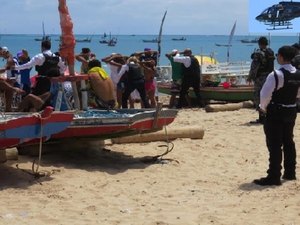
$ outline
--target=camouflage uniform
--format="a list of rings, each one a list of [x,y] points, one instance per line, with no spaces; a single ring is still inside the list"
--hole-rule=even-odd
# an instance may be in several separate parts
[[[275,56],[274,58],[274,53],[271,48],[268,48],[264,49],[260,49],[255,52],[251,55],[252,61],[248,80],[254,82],[254,103],[257,110],[259,108],[260,98],[260,92],[262,88],[268,74],[272,72],[274,69],[274,62]]]

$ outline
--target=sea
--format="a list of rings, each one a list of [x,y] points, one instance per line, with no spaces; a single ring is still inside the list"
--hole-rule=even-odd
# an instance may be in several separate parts
[[[175,49],[182,51],[186,48],[191,48],[194,55],[210,55],[215,57],[220,62],[250,61],[250,54],[258,47],[256,43],[242,43],[241,39],[254,39],[260,36],[244,35],[236,35],[234,36],[230,47],[216,45],[228,45],[229,35],[163,35],[160,46],[161,46],[161,54],[159,60],[159,65],[169,65],[169,62],[165,55]],[[154,50],[158,50],[158,44],[145,42],[142,40],[150,40],[155,39],[158,35],[116,35],[117,43],[114,47],[99,43],[103,35],[76,35],[76,38],[81,39],[92,37],[91,42],[80,42],[76,43],[75,50],[76,53],[80,53],[82,48],[86,47],[90,48],[93,53],[95,53],[98,59],[104,58],[112,53],[119,53],[125,55],[129,55],[135,52],[139,52],[144,50],[144,48],[150,48]],[[41,38],[40,35],[32,34],[33,35],[25,34],[0,34],[0,46],[4,46],[8,47],[10,52],[15,55],[22,49],[28,50],[30,56],[40,53],[40,42],[35,40],[35,38]],[[269,35],[265,36],[269,39],[270,45],[268,45],[274,50],[275,54],[280,46],[289,45],[299,42],[299,38],[297,35],[285,36],[276,36]],[[52,47],[53,52],[58,51],[59,45],[59,35],[51,35]],[[80,71],[80,62],[77,62],[75,66],[75,71]],[[173,38],[180,38],[185,36],[186,40],[182,41],[174,41]],[[4,65],[5,61],[0,59],[0,66]],[[33,69],[31,73],[36,73]],[[104,69],[107,65],[103,65]]]

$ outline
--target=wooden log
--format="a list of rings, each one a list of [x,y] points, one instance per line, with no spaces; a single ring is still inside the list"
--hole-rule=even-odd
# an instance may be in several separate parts
[[[150,142],[155,141],[161,141],[172,140],[178,138],[202,139],[204,135],[204,130],[200,128],[196,127],[189,127],[185,128],[169,128],[167,131],[167,137],[164,129],[157,132],[150,133],[146,133],[135,135],[111,139],[111,140],[113,144],[132,143]]]
[[[208,112],[214,112],[227,111],[231,111],[238,110],[242,108],[253,108],[254,106],[253,102],[251,101],[243,101],[245,102],[236,103],[218,104],[210,104],[205,106],[205,111]]]
[[[6,156],[7,160],[18,160],[18,152],[16,148],[10,148],[5,150],[6,152]]]
[[[6,151],[4,150],[0,150],[0,163],[5,163],[7,160],[6,155]]]

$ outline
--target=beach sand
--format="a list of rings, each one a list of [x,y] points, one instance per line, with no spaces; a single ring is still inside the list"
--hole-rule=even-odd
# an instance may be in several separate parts
[[[158,147],[165,142],[122,144],[106,144],[106,150],[88,149],[60,149],[43,155],[40,170],[52,171],[51,176],[36,180],[30,175],[16,168],[16,164],[23,169],[30,170],[34,157],[20,155],[18,161],[8,161],[0,166],[1,191],[0,224],[102,224],[117,225],[121,224],[148,225],[192,225],[196,224],[261,225],[281,224],[288,225],[300,224],[300,180],[285,182],[280,186],[262,187],[254,185],[252,180],[266,175],[268,156],[262,125],[249,125],[248,121],[256,119],[257,113],[252,109],[242,109],[238,111],[207,113],[202,109],[182,109],[176,119],[166,130],[179,127],[199,126],[205,130],[204,138],[191,140],[187,138],[174,140],[174,148],[160,163],[142,163],[145,156],[153,156],[165,151],[166,147]],[[300,121],[298,117],[295,132],[295,140],[298,150],[300,149]],[[300,163],[300,152],[296,159]],[[299,165],[296,173],[300,176]]]

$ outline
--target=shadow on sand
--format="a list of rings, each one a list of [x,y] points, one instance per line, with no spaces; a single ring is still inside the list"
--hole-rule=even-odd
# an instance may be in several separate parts
[[[67,148],[57,147],[52,146],[51,151],[47,150],[42,154],[40,170],[59,172],[60,168],[73,169],[80,169],[92,172],[95,171],[101,171],[112,175],[125,172],[130,169],[144,169],[153,164],[164,164],[168,162],[168,159],[159,160],[153,155],[149,156],[149,155],[138,157],[114,150],[112,146],[108,146],[109,149],[105,148],[97,149],[89,147],[85,148],[72,148],[72,150]],[[16,161],[8,161],[4,164],[0,164],[1,169],[0,178],[1,182],[0,185],[0,189],[13,188],[26,188],[32,185],[53,179],[50,174],[37,179],[28,173],[32,173],[31,166],[34,161],[38,162],[38,156],[32,156],[25,154],[27,155],[19,155],[18,160]]]

